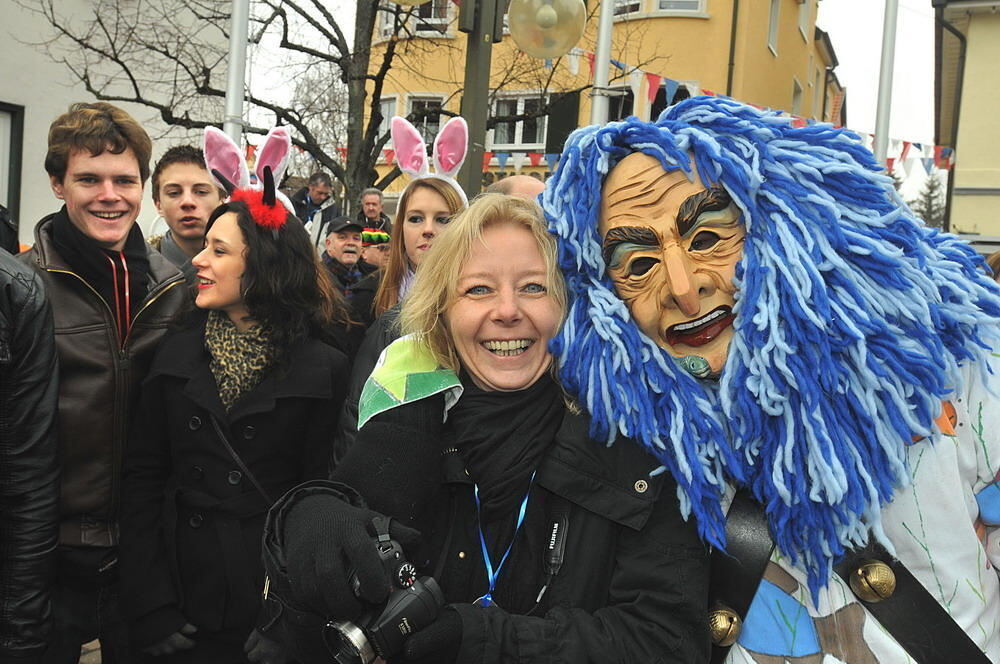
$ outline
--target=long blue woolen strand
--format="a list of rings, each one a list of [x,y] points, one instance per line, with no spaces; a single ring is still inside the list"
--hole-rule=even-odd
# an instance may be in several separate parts
[[[592,436],[609,444],[620,434],[642,443],[676,479],[684,516],[693,514],[704,540],[725,547],[723,500],[726,482],[748,486],[765,508],[777,547],[807,572],[813,595],[826,584],[834,561],[873,535],[892,550],[881,528],[881,509],[909,479],[905,448],[913,436],[927,436],[944,400],[960,386],[959,363],[978,362],[999,340],[1000,294],[973,250],[953,237],[922,226],[895,194],[869,152],[850,133],[825,124],[793,129],[789,120],[727,100],[699,96],[668,109],[655,124],[632,120],[575,131],[542,199],[571,297],[566,323],[552,343],[563,384],[592,414]],[[635,151],[651,154],[669,170],[691,171],[691,156],[705,185],[722,184],[742,211],[747,234],[737,277],[736,321],[728,361],[719,382],[695,380],[637,329],[606,276],[597,226],[603,178],[618,161]]]

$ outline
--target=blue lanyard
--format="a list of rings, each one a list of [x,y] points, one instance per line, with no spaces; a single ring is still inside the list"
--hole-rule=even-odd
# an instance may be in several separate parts
[[[492,563],[485,540],[482,527],[478,485],[474,483],[474,493],[477,510],[478,529],[482,552],[486,567],[488,591],[473,603],[483,607],[493,606],[493,592],[500,572],[511,551],[518,532],[523,522],[525,515],[531,488],[535,476],[532,472],[528,490],[521,503],[513,536],[495,571],[493,569]]]

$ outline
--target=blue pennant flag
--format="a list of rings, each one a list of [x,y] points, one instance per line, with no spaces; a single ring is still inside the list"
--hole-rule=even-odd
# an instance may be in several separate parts
[[[501,171],[505,169],[506,164],[512,153],[506,152],[497,152],[493,154],[497,160]]]
[[[558,163],[560,157],[560,153],[545,153],[544,157],[548,165],[550,171],[554,171]]]
[[[921,161],[925,170],[928,176],[930,175],[934,167],[934,158],[922,158]]]
[[[666,95],[666,104],[671,105],[679,87],[679,82],[669,78],[665,78],[664,83]]]
[[[610,63],[620,70],[625,70],[626,66],[625,64],[619,61],[612,59],[610,59]]]

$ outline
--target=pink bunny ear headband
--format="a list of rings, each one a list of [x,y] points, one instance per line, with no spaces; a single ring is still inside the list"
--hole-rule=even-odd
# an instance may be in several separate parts
[[[455,178],[467,155],[468,143],[468,126],[462,117],[453,117],[442,127],[434,141],[433,157],[434,171],[430,171],[430,164],[424,139],[414,126],[404,118],[397,116],[391,119],[390,129],[394,147],[396,162],[400,169],[415,179],[422,178],[436,178],[445,181],[454,188],[465,206],[468,202],[467,196]]]
[[[294,215],[294,208],[290,202],[276,187],[287,166],[292,140],[284,127],[275,127],[268,134],[258,151],[255,171],[258,177],[257,184],[251,184],[249,171],[240,149],[226,134],[214,127],[206,127],[203,140],[203,149],[207,168],[215,180],[229,195],[231,200],[239,200],[247,205],[254,220],[260,226],[272,230],[275,236],[290,215]]]

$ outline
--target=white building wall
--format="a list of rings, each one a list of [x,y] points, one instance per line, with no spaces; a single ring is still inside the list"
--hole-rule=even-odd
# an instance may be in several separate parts
[[[25,107],[23,151],[21,172],[19,231],[20,240],[24,245],[33,243],[34,226],[41,217],[57,210],[61,204],[53,195],[43,166],[49,125],[57,116],[66,111],[72,102],[94,100],[74,78],[65,66],[52,62],[40,47],[31,45],[50,38],[49,27],[45,20],[12,0],[0,0],[0,64],[0,101]],[[165,132],[165,127],[150,109],[139,106],[122,104],[136,119],[143,123],[154,140],[154,159],[178,140],[158,140]],[[58,0],[57,5],[62,15],[73,15],[87,21],[93,3],[88,0]],[[138,220],[147,233],[157,216],[149,194],[147,181],[146,194]]]

